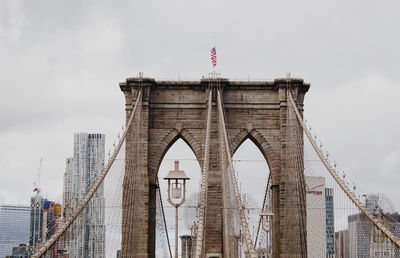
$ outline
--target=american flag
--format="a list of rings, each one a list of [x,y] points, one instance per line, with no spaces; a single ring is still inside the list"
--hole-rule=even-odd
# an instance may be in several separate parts
[[[212,65],[214,68],[217,64],[217,56],[216,49],[217,48],[213,47],[210,52]]]

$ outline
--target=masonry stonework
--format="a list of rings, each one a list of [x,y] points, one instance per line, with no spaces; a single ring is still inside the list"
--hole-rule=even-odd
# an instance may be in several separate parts
[[[221,167],[219,147],[218,117],[216,103],[216,90],[222,91],[224,111],[232,155],[246,139],[252,140],[267,160],[272,178],[273,206],[273,249],[274,257],[304,257],[299,246],[301,241],[299,227],[288,229],[287,225],[293,225],[294,220],[305,219],[295,212],[286,212],[301,207],[293,192],[295,188],[292,181],[283,176],[287,165],[285,159],[287,99],[286,94],[289,85],[300,108],[302,109],[304,96],[310,87],[300,79],[277,79],[273,81],[230,81],[226,79],[203,79],[199,81],[157,81],[151,78],[129,78],[119,86],[125,95],[127,118],[129,116],[140,88],[143,92],[141,112],[135,120],[140,123],[129,129],[126,144],[126,165],[123,194],[122,257],[155,257],[155,242],[156,190],[158,186],[157,173],[164,155],[177,139],[182,138],[194,152],[200,164],[202,164],[206,122],[207,97],[209,90],[213,91],[213,99],[209,175],[205,230],[205,253],[219,253],[223,255],[223,241]],[[288,253],[287,249],[298,250],[298,254]]]

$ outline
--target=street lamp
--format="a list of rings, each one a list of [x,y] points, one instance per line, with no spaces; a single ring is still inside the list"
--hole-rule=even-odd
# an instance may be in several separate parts
[[[175,225],[175,257],[178,258],[178,210],[179,206],[185,202],[186,198],[186,180],[190,180],[183,170],[179,170],[179,161],[175,160],[175,169],[169,171],[168,175],[163,179],[168,181],[168,202],[176,208]]]
[[[266,240],[267,257],[272,257],[271,242],[271,225],[273,213],[270,209],[266,208],[268,209],[263,210],[261,214],[260,214],[262,221],[262,227],[266,234],[267,235]]]

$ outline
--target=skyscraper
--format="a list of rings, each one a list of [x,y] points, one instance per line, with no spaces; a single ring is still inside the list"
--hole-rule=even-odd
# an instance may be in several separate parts
[[[42,196],[40,194],[38,190],[31,198],[30,220],[30,231],[29,246],[32,247],[32,250],[36,250],[37,245],[39,244],[43,241],[46,239],[42,239],[43,235],[44,224],[42,223],[44,222],[43,217],[43,210],[44,200]]]
[[[400,253],[396,250],[393,250],[390,243],[382,240],[379,236],[378,231],[369,219],[363,213],[359,213],[348,216],[349,246],[349,258],[356,257],[400,257]],[[385,224],[389,221],[388,228],[396,237],[400,237],[400,215],[392,211],[387,211],[383,210],[386,202],[392,202],[389,200],[384,200],[388,198],[381,194],[372,194],[366,196],[365,205],[368,210],[374,215],[379,222]],[[385,220],[381,219],[385,217]]]
[[[80,202],[93,184],[104,166],[105,152],[105,136],[101,134],[74,133],[74,145],[73,158],[68,158],[66,162],[66,171],[64,177],[64,211],[66,218],[72,214],[74,207],[77,207]],[[103,185],[101,185],[91,200],[89,204],[78,218],[69,231],[66,237],[66,248],[71,258],[85,257],[86,258],[93,257],[100,258],[105,257],[104,248],[105,243],[104,206],[104,192]]]
[[[359,213],[348,216],[348,220],[349,242],[349,257],[351,258],[364,257],[368,257],[370,253],[370,247],[371,235],[373,227],[369,219],[367,219],[365,215],[361,213]]]
[[[327,236],[326,231],[326,225],[325,182],[325,177],[305,176],[306,188],[306,195],[307,217],[307,251],[308,257],[313,258],[317,258],[326,257],[326,252],[327,245],[322,243],[326,243]]]
[[[43,237],[41,238],[46,238],[47,241],[51,236],[56,233],[57,230],[61,228],[62,224],[62,217],[61,219],[62,211],[61,213],[62,208],[61,204],[45,200],[44,203],[43,218],[47,226],[44,227],[43,232]],[[62,253],[64,249],[63,241],[63,237],[58,240],[52,246],[46,254],[46,258],[51,258],[62,257]]]
[[[52,236],[61,225],[61,205],[43,198],[40,194],[38,189],[35,194],[35,195],[31,197],[30,218],[29,246],[32,253],[42,247],[47,240]],[[44,257],[49,258],[61,257],[58,251],[63,249],[62,241],[58,240],[49,250]]]
[[[12,252],[11,255],[7,255],[6,258],[28,258],[29,256],[29,246],[26,244],[20,244],[19,246],[15,247],[12,248]]]
[[[327,249],[327,257],[334,257],[334,247],[335,247],[334,243],[335,239],[334,234],[334,203],[333,188],[325,188],[325,194],[326,214],[326,229]]]
[[[20,244],[24,243],[28,243],[29,237],[29,229],[30,207],[23,205],[0,205],[0,258],[3,258],[7,255],[11,254],[14,247]]]
[[[308,257],[313,257],[317,258],[322,257],[334,257],[335,250],[334,243],[334,203],[333,188],[325,188],[325,178],[317,176],[305,176],[306,188],[307,223],[307,249]],[[325,241],[325,245],[321,244]]]
[[[347,230],[343,230],[341,231],[335,232],[335,258],[349,258],[349,231]]]
[[[192,251],[193,245],[193,239],[191,235],[182,235],[180,236],[181,240],[181,257],[184,258],[191,258],[193,250]]]

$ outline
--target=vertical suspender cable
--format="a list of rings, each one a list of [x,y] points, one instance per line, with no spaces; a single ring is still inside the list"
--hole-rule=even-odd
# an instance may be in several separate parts
[[[264,197],[263,203],[262,207],[261,212],[264,212],[266,208],[268,197],[269,190],[271,186],[272,180],[271,175],[269,175],[265,192]],[[262,224],[262,216],[260,216],[259,221],[257,228],[257,230],[254,243],[255,247],[257,247],[257,243],[259,238],[261,226]],[[269,203],[268,204],[269,206]]]
[[[171,258],[173,257],[172,254],[170,242],[168,232],[166,221],[165,215],[164,208],[162,200],[161,191],[158,191],[159,200],[161,208],[163,224],[165,232],[166,232],[166,237],[168,246],[168,250]],[[159,182],[157,178],[157,183],[159,186]]]

